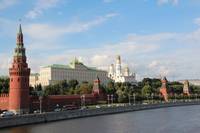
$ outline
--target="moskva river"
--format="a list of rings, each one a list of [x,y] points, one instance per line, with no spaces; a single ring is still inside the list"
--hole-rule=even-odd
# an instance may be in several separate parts
[[[186,106],[184,107],[175,107],[158,109],[150,110],[146,110],[135,112],[126,113],[102,116],[86,118],[77,119],[64,121],[54,122],[43,124],[31,125],[19,127],[10,128],[6,129],[0,129],[0,133],[200,133],[200,106]]]

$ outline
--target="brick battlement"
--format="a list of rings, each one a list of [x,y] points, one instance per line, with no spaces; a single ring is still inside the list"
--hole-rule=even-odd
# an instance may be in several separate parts
[[[9,94],[0,94],[0,98],[3,97],[9,97]]]

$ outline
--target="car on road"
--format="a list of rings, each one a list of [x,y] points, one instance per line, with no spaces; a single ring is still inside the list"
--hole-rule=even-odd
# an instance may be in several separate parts
[[[110,103],[109,105],[108,103],[107,107],[111,107]]]
[[[86,110],[87,108],[88,107],[84,106],[79,109],[81,110]]]
[[[54,108],[54,112],[60,112],[62,110],[60,108],[56,108],[55,110]]]
[[[1,117],[10,117],[15,115],[15,113],[11,111],[4,111],[4,112],[0,114]]]
[[[141,103],[144,105],[145,105],[149,104],[146,102]]]
[[[33,113],[35,114],[40,113],[40,110],[34,110]]]
[[[102,108],[98,105],[96,105],[96,109]]]
[[[75,110],[80,109],[80,106],[74,105],[64,105],[63,107],[63,111],[70,110]]]

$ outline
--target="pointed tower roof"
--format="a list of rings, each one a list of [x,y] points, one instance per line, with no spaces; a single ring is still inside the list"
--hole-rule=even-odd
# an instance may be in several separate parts
[[[17,35],[17,44],[19,44],[23,45],[23,38],[22,27],[20,23],[19,26],[19,27]]]
[[[167,81],[167,79],[165,75],[162,79],[163,80]]]
[[[17,34],[16,43],[17,47],[15,49],[14,56],[24,56],[25,58],[25,50],[23,41],[23,37],[22,28],[21,24],[19,24],[18,33]]]
[[[18,33],[22,34],[22,28],[20,23],[19,25],[19,29]]]

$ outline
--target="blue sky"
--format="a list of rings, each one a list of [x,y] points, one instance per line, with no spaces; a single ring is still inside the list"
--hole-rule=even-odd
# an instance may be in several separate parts
[[[167,76],[170,80],[183,79],[199,79],[200,75],[199,71],[200,65],[199,59],[200,55],[200,0],[83,0],[27,0],[0,0],[0,73],[2,75],[6,75],[12,59],[13,50],[15,46],[16,34],[19,22],[18,20],[22,19],[22,24],[23,28],[25,45],[27,49],[28,62],[33,72],[38,72],[41,66],[52,64],[68,64],[75,56],[87,65],[97,67],[101,69],[107,70],[109,65],[114,62],[116,55],[120,54],[122,57],[123,65],[129,65],[132,71],[136,72],[139,79],[146,77],[159,77],[160,75]]]

